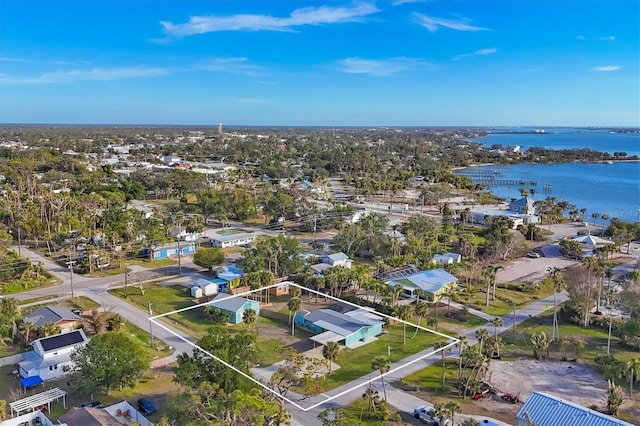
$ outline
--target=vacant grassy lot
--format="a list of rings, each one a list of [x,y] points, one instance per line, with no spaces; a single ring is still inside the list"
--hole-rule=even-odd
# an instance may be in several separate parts
[[[513,312],[515,302],[518,308],[535,300],[543,299],[551,295],[554,292],[549,284],[542,282],[537,290],[523,291],[516,290],[518,283],[511,283],[507,285],[508,289],[504,289],[505,285],[499,284],[496,290],[496,300],[489,300],[489,306],[486,306],[486,292],[483,290],[469,296],[465,296],[460,302],[471,305],[477,309],[494,316],[501,316]]]

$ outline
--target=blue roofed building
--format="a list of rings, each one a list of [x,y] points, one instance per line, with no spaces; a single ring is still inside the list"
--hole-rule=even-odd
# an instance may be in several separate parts
[[[399,276],[388,280],[386,284],[393,286],[402,286],[404,290],[404,296],[408,298],[412,298],[416,297],[416,292],[420,290],[424,291],[431,300],[439,300],[446,291],[450,288],[455,288],[457,285],[457,278],[441,268],[425,270]]]
[[[365,309],[358,309],[343,313],[330,309],[319,309],[312,312],[305,310],[301,310],[296,313],[294,321],[297,325],[318,333],[310,338],[316,343],[323,345],[329,342],[336,342],[344,344],[347,347],[352,348],[360,346],[376,339],[383,331],[383,323],[382,318]]]
[[[214,309],[219,309],[230,314],[230,322],[234,324],[238,324],[242,322],[244,312],[250,309],[254,310],[258,316],[260,310],[260,306],[259,302],[241,297],[225,293],[220,293],[208,304]]]
[[[517,426],[527,426],[532,423],[537,426],[633,426],[631,424],[610,416],[555,397],[548,394],[537,392],[533,392],[519,411],[516,418]]]

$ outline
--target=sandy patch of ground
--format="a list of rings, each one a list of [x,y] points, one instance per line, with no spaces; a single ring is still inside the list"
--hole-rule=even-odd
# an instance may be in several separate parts
[[[586,407],[593,405],[602,406],[606,397],[607,383],[597,371],[591,367],[570,362],[539,361],[528,359],[529,360],[506,361],[492,361],[490,367],[490,382],[499,393],[491,399],[485,398],[477,403],[488,410],[516,414],[523,404],[513,404],[505,402],[500,399],[500,393],[520,393],[520,401],[526,401],[533,391],[543,392]]]

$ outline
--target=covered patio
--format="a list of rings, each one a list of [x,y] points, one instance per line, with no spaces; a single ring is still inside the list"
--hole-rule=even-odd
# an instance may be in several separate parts
[[[12,417],[19,415],[23,412],[37,411],[41,407],[46,406],[49,412],[51,409],[51,402],[58,401],[61,397],[63,400],[63,407],[66,408],[66,396],[67,392],[57,387],[37,394],[35,394],[17,401],[10,403],[11,413]]]

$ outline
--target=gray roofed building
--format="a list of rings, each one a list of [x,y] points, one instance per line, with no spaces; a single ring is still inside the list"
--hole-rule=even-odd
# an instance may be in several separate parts
[[[52,323],[71,330],[81,321],[80,317],[69,310],[65,308],[57,307],[44,307],[33,312],[24,318],[25,322],[31,322],[39,328],[48,323]],[[66,322],[76,323],[69,328]]]
[[[633,425],[616,418],[555,397],[550,395],[534,391],[517,414],[517,426],[526,426],[531,423],[537,426],[631,426]]]
[[[79,426],[121,426],[121,423],[119,422],[106,411],[104,409],[91,407],[72,407],[70,410],[59,418],[60,421],[70,426],[78,425]]]

